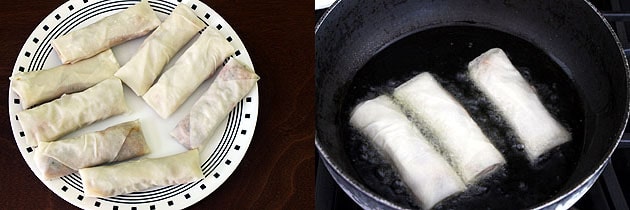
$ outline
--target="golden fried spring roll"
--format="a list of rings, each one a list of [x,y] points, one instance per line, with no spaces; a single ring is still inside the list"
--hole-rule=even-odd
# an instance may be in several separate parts
[[[85,196],[94,197],[107,197],[139,191],[157,187],[187,183],[199,180],[204,177],[201,170],[199,153],[198,150],[191,150],[178,154],[160,158],[134,160],[111,165],[79,169],[79,173],[82,179]]]
[[[52,45],[59,57],[62,63],[67,64],[76,62],[93,56],[101,52],[126,41],[145,35],[158,26],[161,22],[149,5],[148,1],[144,0],[139,3],[122,11],[102,19],[83,28],[71,32],[57,38],[52,41]]]
[[[122,84],[120,80],[116,78],[110,78],[99,83],[92,87],[81,92],[65,95],[55,100],[30,109],[19,112],[17,116],[25,135],[27,145],[32,146],[36,146],[40,142],[44,142],[55,141],[60,137],[81,127],[109,117],[127,112],[128,108],[124,96]]]
[[[437,203],[445,198],[462,191],[466,188],[461,178],[438,151],[434,148],[394,102],[387,96],[381,96],[364,102],[355,107],[350,118],[350,125],[368,138],[369,142],[391,161],[399,173],[402,180],[408,187],[424,209],[430,209]]]
[[[115,73],[115,76],[119,78],[139,96],[142,96],[149,88],[162,72],[163,68],[176,53],[195,35],[206,26],[194,13],[186,4],[179,4],[160,26],[148,37],[144,41],[134,56]]]
[[[215,28],[206,28],[200,36],[182,55],[173,66],[166,70],[156,83],[143,95],[143,98],[150,107],[163,118],[166,119],[182,105],[186,100],[206,79],[210,77],[229,55],[233,53],[234,49],[226,39]]]
[[[528,159],[531,163],[535,163],[539,157],[551,149],[571,140],[571,135],[546,109],[538,97],[535,90],[528,83],[510,61],[505,53],[501,49],[495,48],[487,51],[469,63],[468,68],[470,77],[477,87],[489,98],[491,102],[501,115],[515,132],[520,143],[523,144]]]
[[[214,132],[216,128],[227,116],[240,100],[248,94],[255,85],[260,77],[247,67],[243,65],[235,59],[230,59],[226,65],[221,70],[207,91],[203,94],[199,100],[194,103],[189,114],[179,122],[175,129],[170,133],[178,142],[189,149],[201,148]]]
[[[78,171],[78,169],[95,166],[107,163],[122,161],[141,156],[149,153],[149,148],[145,140],[138,120],[136,120],[112,126],[104,130],[86,134],[73,138],[61,140],[53,142],[40,142],[38,147],[35,151],[34,161],[42,173],[44,179],[48,180],[57,178]]]
[[[119,65],[112,51],[108,49],[91,58],[74,63],[75,64],[62,65],[49,69],[22,73],[18,72],[10,78],[11,82],[11,88],[20,98],[20,102],[24,110],[38,104],[52,100],[64,94],[78,92],[86,89],[100,82],[113,76],[118,69]]]
[[[451,163],[463,179],[465,184],[471,184],[491,173],[506,162],[501,153],[495,148],[459,102],[444,89],[433,77],[430,73],[425,72],[418,75],[396,88],[393,95],[405,108],[411,112],[412,117],[433,134],[442,151],[448,154]]]

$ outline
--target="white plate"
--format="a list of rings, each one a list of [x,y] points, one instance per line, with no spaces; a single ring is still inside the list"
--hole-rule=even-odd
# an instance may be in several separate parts
[[[42,181],[48,188],[65,200],[81,208],[94,209],[179,209],[187,207],[203,199],[215,190],[230,176],[242,159],[252,139],[258,114],[258,88],[257,86],[235,107],[200,154],[204,179],[193,183],[163,187],[107,198],[84,197],[80,176],[76,173],[51,181]],[[63,4],[46,17],[34,30],[27,40],[19,54],[12,74],[51,68],[60,64],[57,54],[52,51],[51,40],[76,28],[81,28],[102,18],[120,11],[136,4],[139,0],[106,0],[102,1],[86,0],[72,0]],[[168,134],[187,113],[192,105],[209,86],[212,80],[207,80],[169,119],[163,120],[147,105],[128,88],[124,88],[127,103],[132,111],[129,113],[103,120],[69,134],[65,138],[103,129],[116,124],[136,119],[140,119],[143,132],[152,152],[148,157],[160,157],[179,153],[186,150],[174,140]],[[210,27],[217,28],[236,49],[231,59],[237,59],[253,69],[253,65],[248,53],[239,37],[229,24],[218,14],[202,2],[194,0],[150,0],[149,3],[160,19],[164,20],[177,4],[183,3],[191,7],[200,19]],[[36,176],[41,179],[41,174],[35,165],[33,159],[34,148],[26,146],[24,135],[16,114],[22,110],[18,96],[9,89],[9,114],[13,133],[22,156]],[[134,53],[144,39],[144,37],[114,47],[113,50],[120,64],[126,63]],[[172,60],[167,66],[171,65],[190,44],[192,39]]]
[[[315,10],[324,9],[329,7],[336,1],[334,0],[315,0]]]

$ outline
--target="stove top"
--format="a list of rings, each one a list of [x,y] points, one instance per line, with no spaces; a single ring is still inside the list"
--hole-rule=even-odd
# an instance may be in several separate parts
[[[599,178],[591,188],[571,209],[625,210],[629,209],[630,195],[630,176],[630,130],[628,125],[617,149],[616,149],[603,172]],[[328,209],[333,210],[338,209],[348,210],[361,209],[357,204],[352,201],[336,183],[324,166],[320,158],[318,158],[316,169],[316,209]],[[630,0],[607,0],[599,1],[593,0],[592,3],[598,8],[613,27],[621,42],[627,57],[630,57],[630,14]],[[325,10],[315,10],[315,16],[317,21],[324,14]]]

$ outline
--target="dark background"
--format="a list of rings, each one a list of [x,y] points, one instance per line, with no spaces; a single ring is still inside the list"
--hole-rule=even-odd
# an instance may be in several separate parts
[[[253,61],[255,69],[262,79],[258,82],[260,99],[259,116],[254,136],[246,155],[233,174],[214,192],[189,209],[314,209],[315,173],[314,127],[314,21],[313,11],[314,5],[313,0],[260,0],[204,0],[203,2],[215,10],[232,26],[244,43]],[[0,167],[0,209],[63,209],[76,208],[53,193],[33,174],[19,152],[12,133],[8,115],[8,102],[0,103]],[[8,99],[9,79],[16,59],[25,41],[38,24],[50,13],[66,1],[4,1],[0,2],[0,98]]]

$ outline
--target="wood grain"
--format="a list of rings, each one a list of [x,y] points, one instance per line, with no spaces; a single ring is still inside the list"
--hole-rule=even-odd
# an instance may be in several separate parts
[[[287,1],[283,0],[215,0],[204,2],[222,16],[234,29],[243,41],[249,52],[257,72],[261,77],[259,84],[260,103],[258,120],[253,140],[242,162],[224,184],[206,198],[194,205],[189,209],[314,209],[315,162],[314,135],[314,38],[313,25],[314,21],[312,0]],[[0,119],[0,145],[2,149],[0,163],[3,167],[0,173],[0,209],[71,209],[76,208],[53,193],[38,179],[28,167],[19,152],[12,134],[8,114],[8,103],[0,103],[1,114]],[[1,51],[0,62],[0,98],[8,99],[9,80],[16,58],[27,38],[40,21],[65,1],[29,1],[0,1],[0,47]]]

